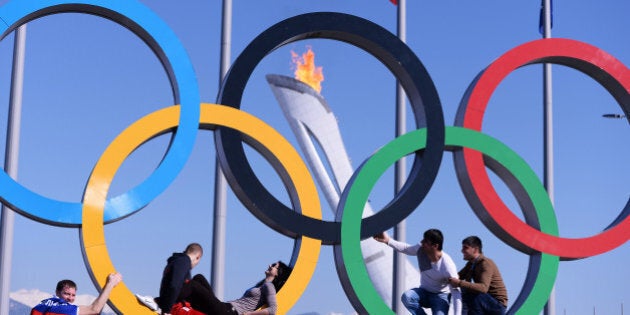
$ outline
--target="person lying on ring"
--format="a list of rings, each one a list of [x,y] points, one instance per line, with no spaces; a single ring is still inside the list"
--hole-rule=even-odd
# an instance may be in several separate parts
[[[270,264],[264,273],[266,277],[252,287],[246,290],[241,298],[227,302],[223,302],[216,297],[211,286],[203,275],[197,274],[188,282],[181,289],[178,300],[188,302],[193,309],[207,314],[220,315],[252,315],[267,314],[272,315],[276,314],[277,308],[276,292],[284,285],[293,269],[280,261]]]

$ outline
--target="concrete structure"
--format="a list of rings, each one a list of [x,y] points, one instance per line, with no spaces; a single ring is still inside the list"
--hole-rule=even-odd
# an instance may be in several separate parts
[[[267,75],[267,79],[277,100],[298,140],[300,147],[311,170],[331,209],[336,211],[341,192],[354,172],[343,142],[336,118],[324,98],[316,91],[305,83],[290,77],[275,75]],[[392,299],[393,250],[370,238],[362,241],[361,245],[364,258],[369,275],[380,296],[389,303]],[[406,259],[405,264],[406,281],[404,288],[418,287],[419,283],[419,271]],[[364,210],[363,217],[368,216],[374,213],[368,203]],[[317,146],[324,154],[323,160],[317,152]],[[313,143],[313,139],[317,140],[317,145]]]

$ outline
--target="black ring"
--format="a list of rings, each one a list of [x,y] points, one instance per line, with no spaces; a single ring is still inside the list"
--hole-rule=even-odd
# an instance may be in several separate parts
[[[390,228],[406,218],[420,203],[428,193],[437,175],[443,154],[445,134],[443,112],[437,91],[431,78],[419,59],[406,44],[390,32],[378,25],[362,18],[346,14],[329,12],[318,12],[305,14],[286,19],[270,27],[254,39],[237,58],[223,81],[217,103],[240,109],[243,92],[248,80],[258,63],[269,53],[282,46],[302,39],[317,38],[333,39],[348,43],[364,50],[378,59],[392,72],[404,89],[409,98],[417,128],[427,127],[427,149],[422,153],[416,153],[409,177],[400,191],[389,204],[372,216],[363,219],[361,235],[363,239]],[[253,215],[278,232],[293,238],[302,235],[322,240],[324,244],[338,244],[340,239],[340,223],[313,219],[299,214],[300,205],[294,205],[296,211],[287,207],[270,193],[257,178],[246,157],[240,132],[225,128],[218,128],[215,134],[218,158],[228,181],[237,196]],[[281,166],[273,164],[273,156],[266,156],[280,175],[291,196],[296,193]]]

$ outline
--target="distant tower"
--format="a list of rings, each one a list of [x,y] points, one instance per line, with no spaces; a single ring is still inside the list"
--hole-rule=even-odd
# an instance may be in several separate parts
[[[275,75],[267,75],[266,78],[296,137],[308,163],[333,212],[336,211],[341,192],[351,177],[354,171],[344,145],[335,116],[325,100],[318,92],[306,84],[290,77]],[[377,291],[384,301],[391,304],[393,261],[393,250],[388,248],[374,240],[370,238],[361,242],[361,246],[368,273]],[[405,288],[418,287],[420,282],[418,270],[406,259],[405,269],[406,277]],[[363,217],[368,216],[374,213],[368,203],[364,210]],[[320,157],[313,139],[315,139],[320,150],[325,156],[325,162]],[[328,174],[326,164],[333,174]]]

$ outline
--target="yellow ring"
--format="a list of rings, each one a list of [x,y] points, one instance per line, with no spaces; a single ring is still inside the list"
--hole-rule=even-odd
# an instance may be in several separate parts
[[[179,121],[180,106],[172,106],[149,114],[129,126],[110,144],[98,161],[91,174],[84,194],[82,213],[81,244],[87,269],[102,288],[108,275],[116,270],[109,256],[105,240],[103,218],[105,202],[112,179],[123,161],[136,149],[145,142],[177,126]],[[234,108],[215,104],[201,104],[200,122],[207,130],[221,125],[237,130],[263,145],[278,159],[294,183],[303,215],[318,219],[322,218],[321,209],[318,194],[310,173],[297,152],[287,140],[270,126],[254,116]],[[297,301],[303,293],[313,274],[318,260],[322,241],[302,236],[300,248],[292,274],[277,296],[279,314],[285,314]],[[155,313],[140,304],[132,293],[122,281],[111,293],[110,298],[116,309],[125,314],[140,314],[154,315]]]

